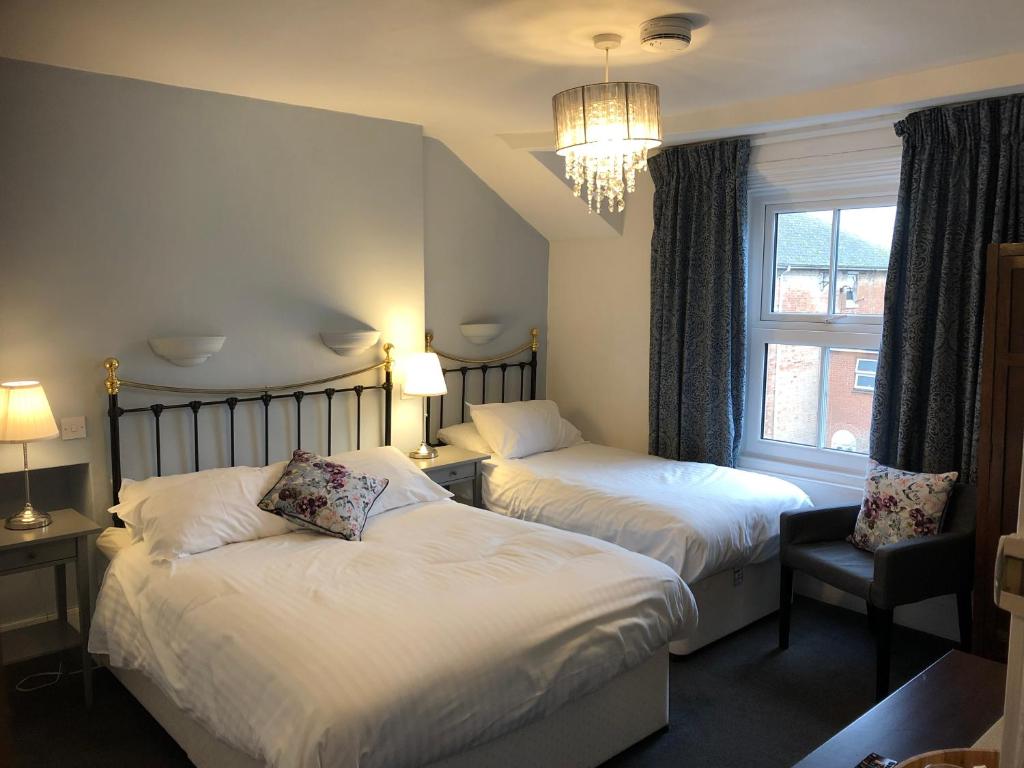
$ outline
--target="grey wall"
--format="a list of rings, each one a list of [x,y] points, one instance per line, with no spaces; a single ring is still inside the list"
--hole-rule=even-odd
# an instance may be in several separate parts
[[[437,348],[456,354],[481,357],[505,352],[528,340],[530,327],[541,328],[539,390],[543,394],[546,350],[548,242],[453,154],[444,144],[429,138],[424,141],[426,302],[426,327],[434,333]],[[505,326],[502,335],[482,347],[467,342],[459,331],[460,324],[470,322],[500,322]],[[492,386],[497,386],[497,378],[491,377]]]
[[[33,467],[89,463],[88,514],[105,523],[110,496],[102,360],[109,355],[120,357],[122,377],[164,383],[254,386],[307,379],[353,369],[374,356],[343,360],[319,343],[318,332],[360,323],[382,330],[399,352],[422,349],[424,306],[423,141],[421,127],[0,59],[0,380],[35,378],[44,384],[55,416],[86,415],[88,439],[65,442],[54,440],[31,445]],[[151,354],[146,339],[154,335],[221,333],[229,338],[221,352],[199,368],[177,368]],[[419,432],[419,402],[396,399],[394,444],[404,448],[416,444]],[[150,449],[147,434],[125,435],[126,463],[143,473],[137,454]],[[0,472],[20,469],[21,450],[0,444]],[[171,451],[169,471],[188,462],[188,451]],[[13,618],[0,599],[0,622]],[[45,573],[38,582],[48,589],[52,578]],[[275,458],[284,458],[289,446],[280,445]],[[242,460],[258,460],[255,450]]]

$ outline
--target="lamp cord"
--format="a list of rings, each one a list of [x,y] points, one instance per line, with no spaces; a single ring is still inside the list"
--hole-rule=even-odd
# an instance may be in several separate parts
[[[607,48],[605,48],[605,63],[604,82],[607,83],[609,82],[609,64],[610,50]]]
[[[29,693],[53,686],[59,683],[65,675],[63,665],[63,661],[60,661],[57,670],[35,673],[28,675],[20,680],[15,686],[15,691],[23,693]],[[29,682],[37,678],[51,678],[43,682],[32,684]],[[67,673],[69,676],[81,674],[83,670],[80,669]],[[93,665],[92,670],[98,669],[101,665]]]
[[[27,693],[35,691],[55,685],[60,682],[63,676],[63,662],[60,662],[57,670],[31,674],[23,678],[16,684],[15,689],[17,692]],[[28,683],[37,678],[51,678],[44,682],[33,684]]]

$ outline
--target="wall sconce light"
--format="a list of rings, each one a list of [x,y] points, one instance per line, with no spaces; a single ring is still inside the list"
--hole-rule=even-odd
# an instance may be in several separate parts
[[[321,341],[329,348],[340,356],[346,356],[358,354],[376,345],[380,340],[381,332],[374,330],[362,330],[356,331],[320,332]]]
[[[195,366],[203,363],[220,350],[227,338],[223,336],[188,336],[184,337],[165,337],[148,339],[149,345],[154,353],[175,365],[186,367]]]
[[[460,329],[463,336],[472,343],[479,345],[487,343],[498,337],[501,333],[503,329],[503,325],[496,323],[471,323],[460,325]]]

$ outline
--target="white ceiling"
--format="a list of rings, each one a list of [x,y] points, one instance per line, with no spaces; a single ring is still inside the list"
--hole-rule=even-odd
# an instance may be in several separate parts
[[[444,142],[549,239],[612,234],[613,230],[570,197],[564,186],[527,151],[543,144],[550,130],[550,96],[561,89],[601,79],[602,56],[589,41],[596,32],[622,33],[623,47],[612,53],[612,77],[658,82],[669,133],[684,137],[690,128],[742,129],[756,123],[758,114],[776,121],[815,115],[814,103],[852,112],[937,98],[918,78],[900,76],[1024,51],[1024,3],[1019,0],[975,0],[965,14],[965,0],[705,0],[693,5],[665,0],[233,0],[0,0],[0,55],[183,86],[418,123]],[[675,56],[645,52],[638,47],[638,24],[651,16],[688,11],[705,20],[688,52]],[[1009,75],[1003,64],[982,70],[968,83],[938,72],[932,80],[950,81],[948,94],[964,93],[982,85],[1024,82],[1024,66]],[[879,80],[890,103],[872,105],[859,84]]]

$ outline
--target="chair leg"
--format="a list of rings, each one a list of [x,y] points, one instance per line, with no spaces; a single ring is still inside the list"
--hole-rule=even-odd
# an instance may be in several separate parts
[[[972,614],[972,593],[968,591],[957,592],[957,603],[960,643],[961,650],[968,653],[972,652],[972,633],[973,629]]]
[[[876,702],[881,701],[889,694],[890,678],[891,642],[893,622],[893,609],[880,609],[869,604],[869,611],[872,615],[876,645]]]
[[[781,566],[780,581],[779,630],[779,650],[788,650],[789,644],[793,586],[793,570],[785,565]]]

